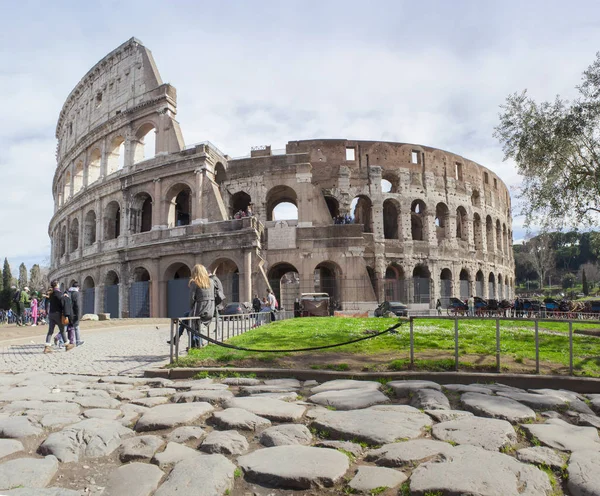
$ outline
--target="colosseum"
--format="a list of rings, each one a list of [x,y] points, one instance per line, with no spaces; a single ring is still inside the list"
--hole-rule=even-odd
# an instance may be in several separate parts
[[[496,299],[511,298],[514,290],[510,197],[506,186],[494,172],[459,155],[422,145],[337,139],[290,140],[283,151],[266,146],[253,147],[248,156],[233,159],[209,142],[186,146],[176,116],[176,89],[163,82],[150,52],[134,37],[101,59],[74,88],[63,105],[56,128],[58,165],[53,179],[54,213],[48,228],[52,247],[50,276],[66,286],[76,279],[82,286],[85,313],[109,312],[113,317],[180,316],[187,306],[187,283],[192,265],[202,263],[222,279],[228,300],[246,302],[272,288],[287,309],[302,292],[327,292],[340,312],[372,311],[382,300],[407,302],[413,309],[433,309],[438,298],[444,303],[453,295],[464,299],[470,294]]]

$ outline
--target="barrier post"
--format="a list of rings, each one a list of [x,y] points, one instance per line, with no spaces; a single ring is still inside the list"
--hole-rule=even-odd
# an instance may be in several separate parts
[[[569,324],[569,374],[573,376],[573,329],[572,322],[570,319]]]
[[[174,345],[173,341],[174,337],[174,331],[173,333],[174,327],[174,320],[171,320],[170,329],[170,363],[171,365],[174,361],[173,356],[173,349]]]
[[[534,325],[535,323],[535,349],[536,369],[536,374],[540,374],[539,353],[539,322],[536,318]]]
[[[177,336],[173,339],[176,339],[175,344],[175,360],[178,361],[179,353],[179,342],[180,340],[178,334],[179,323],[179,319],[175,319],[175,336]]]
[[[414,364],[414,322],[413,317],[410,317],[410,329],[409,333],[410,339],[410,368],[413,368]]]
[[[458,317],[455,317],[455,323],[454,327],[455,335],[455,371],[459,371],[459,340],[458,321]]]
[[[496,373],[500,373],[501,368],[500,367],[500,322],[499,318],[496,318]]]

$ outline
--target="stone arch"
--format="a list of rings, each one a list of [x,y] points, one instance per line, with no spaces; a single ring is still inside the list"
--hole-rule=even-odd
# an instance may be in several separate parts
[[[334,220],[339,217],[340,213],[339,206],[339,202],[334,196],[330,195],[324,195],[324,198],[328,209],[332,219],[334,219]]]
[[[479,191],[477,190],[473,190],[472,192],[471,199],[471,203],[473,207],[481,207],[481,196]]]
[[[443,307],[448,307],[450,299],[453,295],[453,288],[452,273],[449,268],[443,268],[440,274],[440,299]]]
[[[483,272],[480,270],[476,272],[475,287],[475,295],[479,297],[483,298],[484,294],[484,276]]]
[[[150,273],[146,268],[142,266],[138,266],[133,270],[132,275],[133,282],[147,282],[151,281],[151,278]]]
[[[239,269],[236,263],[232,260],[228,258],[219,258],[212,263],[209,268],[211,272],[215,274],[219,278],[222,283],[227,303],[240,302]]]
[[[83,248],[90,246],[96,242],[96,215],[94,210],[91,210],[86,213],[84,220],[83,233]]]
[[[402,267],[396,263],[392,263],[386,268],[384,281],[385,285],[385,301],[405,302],[407,301],[406,280],[405,273]]]
[[[365,195],[359,195],[353,199],[351,205],[352,215],[355,224],[363,224],[363,232],[369,233],[373,232],[372,220],[372,203],[369,197]]]
[[[87,185],[91,184],[95,182],[100,178],[101,172],[101,152],[99,148],[94,148],[90,153],[88,160],[87,171],[88,169],[87,178]]]
[[[297,268],[292,264],[285,262],[279,262],[270,267],[268,273],[268,278],[269,284],[276,296],[281,308],[289,309],[293,309],[295,300],[300,297],[300,277]]]
[[[74,194],[77,194],[83,188],[84,170],[83,162],[84,161],[80,160],[76,163],[75,167],[73,179],[73,186]]]
[[[121,233],[121,210],[120,205],[115,199],[105,206],[104,215],[104,240],[109,240],[118,238]]]
[[[506,255],[510,252],[510,248],[508,242],[507,232],[507,228],[505,223],[503,223],[502,226],[502,235],[503,251]]]
[[[503,251],[502,242],[502,233],[501,224],[499,219],[497,219],[496,224],[496,244],[497,252],[500,253]]]
[[[396,200],[388,199],[383,202],[383,209],[384,239],[399,239],[399,232],[398,225],[399,227],[400,208],[399,204]]]
[[[60,230],[60,257],[61,257],[65,256],[67,249],[67,230],[66,225],[63,224]]]
[[[399,179],[397,174],[391,171],[383,171],[382,176],[381,185],[383,193],[398,193],[399,189]],[[384,190],[384,180],[387,184]]]
[[[460,270],[459,279],[459,283],[460,289],[459,293],[462,300],[467,300],[470,295],[470,274],[468,269],[464,268]]]
[[[120,318],[120,277],[116,270],[109,270],[104,277],[104,312],[110,314],[112,318]]]
[[[435,225],[436,227],[436,234],[438,242],[444,239],[449,239],[449,221],[450,213],[448,208],[446,204],[441,202],[436,205]]]
[[[247,212],[248,208],[252,203],[251,196],[244,191],[240,191],[233,194],[230,201],[231,209],[231,213],[232,219],[239,212]]]
[[[131,217],[130,222],[132,233],[141,233],[150,231],[152,228],[152,207],[153,203],[151,195],[146,192],[140,192],[134,197],[130,213]]]
[[[411,207],[411,232],[413,240],[422,241],[426,240],[426,224],[424,221],[426,213],[426,204],[422,200],[418,199],[412,202]]]
[[[495,277],[493,273],[494,272],[490,272],[488,278],[488,298],[491,299],[495,299],[497,298],[496,294],[496,290]]]
[[[192,215],[192,189],[185,183],[177,183],[170,188],[166,196],[167,209],[167,226],[170,228],[188,225],[191,223]]]
[[[71,172],[67,171],[65,175],[63,190],[63,194],[64,198],[65,201],[69,199],[71,195]]]
[[[95,284],[94,280],[92,276],[87,276],[83,281],[82,286],[83,290],[95,288]]]
[[[497,283],[496,287],[497,291],[497,299],[501,301],[504,297],[503,290],[503,276],[500,274],[498,274],[497,279]]]
[[[341,295],[340,280],[342,276],[342,271],[338,264],[332,261],[329,260],[323,261],[316,265],[313,273],[314,277],[314,292],[321,292],[329,294],[332,307],[335,308],[341,299]]]
[[[473,225],[474,243],[476,251],[483,251],[483,243],[482,224],[480,215],[476,212],[473,217]]]
[[[71,253],[76,251],[79,247],[79,222],[77,218],[74,218],[71,222],[69,232],[69,252]]]
[[[146,122],[139,127],[135,134],[134,157],[133,164],[152,158],[156,155],[156,140],[157,128],[155,124],[151,122]]]
[[[494,242],[493,233],[493,223],[492,219],[490,215],[489,214],[486,218],[486,229],[487,249],[488,253],[493,253],[494,251],[494,245],[493,240]]]
[[[298,219],[298,201],[296,191],[288,186],[280,185],[270,189],[266,196],[266,212],[268,221],[279,220],[287,220]],[[275,209],[284,204],[289,204],[287,209],[282,211],[293,214],[292,216],[283,214],[283,218],[275,218],[279,216],[274,213]],[[295,214],[293,208],[295,206]]]
[[[182,262],[174,262],[169,265],[165,271],[163,279],[167,281],[169,280],[182,279],[189,279],[191,276],[191,269],[186,263]]]
[[[217,162],[215,166],[215,181],[219,187],[220,187],[222,183],[228,180],[227,172],[224,166],[221,162]]]
[[[463,241],[468,242],[468,218],[466,210],[463,206],[459,206],[456,211],[456,239]]]
[[[431,295],[431,275],[429,269],[426,264],[418,264],[413,271],[413,287],[414,291],[413,298],[414,303],[420,304],[430,303]]]
[[[123,136],[119,135],[116,136],[110,141],[107,156],[107,174],[109,175],[121,169],[125,166],[125,140]]]
[[[120,279],[118,274],[116,270],[108,270],[104,278],[104,284],[109,286],[112,285],[117,285],[120,283]]]

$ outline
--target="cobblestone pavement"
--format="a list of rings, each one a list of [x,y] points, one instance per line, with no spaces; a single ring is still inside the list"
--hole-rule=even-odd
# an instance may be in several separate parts
[[[50,354],[44,354],[43,337],[39,336],[27,338],[13,342],[0,342],[0,372],[25,372],[34,370],[39,371],[91,375],[140,375],[145,368],[157,366],[168,360],[169,348],[166,342],[169,336],[168,326],[137,326],[133,327],[123,327],[90,331],[82,334],[85,344],[70,351],[56,350]],[[40,332],[44,332],[45,328],[40,327]]]

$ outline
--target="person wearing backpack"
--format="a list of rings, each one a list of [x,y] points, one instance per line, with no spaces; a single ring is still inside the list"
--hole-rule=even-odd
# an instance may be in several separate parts
[[[22,326],[22,313],[23,309],[21,307],[21,292],[16,286],[12,286],[13,293],[12,298],[12,306],[15,308],[13,313],[16,319],[17,326]]]
[[[44,353],[51,353],[52,351],[51,343],[55,327],[58,327],[59,331],[64,342],[68,343],[63,322],[64,312],[64,297],[58,286],[58,281],[54,280],[51,283],[52,292],[49,295],[49,301],[48,306],[49,310],[48,314],[49,328],[46,338]],[[66,349],[72,349],[73,345],[66,344]]]

